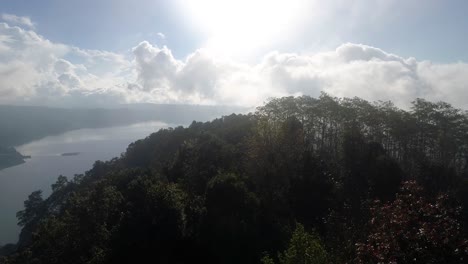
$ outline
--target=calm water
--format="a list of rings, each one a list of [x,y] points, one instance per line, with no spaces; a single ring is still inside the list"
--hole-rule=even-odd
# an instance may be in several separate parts
[[[27,159],[26,163],[0,171],[0,245],[17,241],[20,230],[17,225],[16,212],[23,209],[23,202],[31,192],[39,189],[43,190],[43,197],[47,197],[51,193],[50,185],[55,182],[59,175],[64,175],[70,178],[74,175],[82,173],[90,169],[95,160],[108,160],[118,156],[125,151],[128,145],[135,140],[143,138],[156,131],[169,125],[159,122],[150,122],[121,127],[117,127],[93,129],[84,129],[72,131],[60,135],[48,137],[17,147],[18,151],[24,155],[32,155],[31,159]],[[80,152],[78,156],[61,156],[61,153]]]

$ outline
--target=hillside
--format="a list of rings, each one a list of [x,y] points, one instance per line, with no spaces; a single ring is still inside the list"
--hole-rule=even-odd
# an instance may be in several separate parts
[[[0,123],[3,127],[0,131],[0,170],[12,166],[20,164],[24,162],[21,155],[11,148],[17,146],[52,135],[56,135],[72,130],[86,128],[96,128],[120,126],[149,121],[159,121],[174,124],[189,124],[193,119],[206,121],[225,114],[229,114],[235,112],[242,112],[246,110],[239,107],[213,106],[146,104],[129,104],[113,108],[54,108],[34,106],[18,106],[0,105]]]
[[[14,148],[10,147],[1,147],[0,145],[0,170],[4,169],[5,168],[18,165],[24,163],[24,156],[17,152]]]
[[[194,122],[189,126],[163,129],[129,145],[125,154],[108,162],[97,161],[88,172],[70,179],[61,176],[52,187],[53,193],[44,199],[39,191],[32,193],[25,202],[25,209],[18,213],[19,223],[23,228],[18,245],[7,245],[2,252],[10,255],[2,259],[0,263],[145,263],[149,261],[156,263],[436,263],[465,263],[468,259],[468,116],[465,112],[442,102],[434,103],[417,98],[409,111],[396,108],[391,102],[371,103],[358,98],[336,98],[323,93],[318,99],[305,96],[273,99],[249,115],[229,115],[207,122]]]

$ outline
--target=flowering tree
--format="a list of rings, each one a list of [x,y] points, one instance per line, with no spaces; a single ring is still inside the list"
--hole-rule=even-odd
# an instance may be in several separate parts
[[[383,204],[377,200],[371,208],[371,218],[369,224],[369,233],[365,242],[356,244],[357,255],[356,263],[468,263],[468,239],[464,236],[457,218],[461,208],[449,204],[449,200],[446,194],[439,195],[432,201],[422,196],[422,189],[415,181],[404,182],[396,199],[392,203]]]

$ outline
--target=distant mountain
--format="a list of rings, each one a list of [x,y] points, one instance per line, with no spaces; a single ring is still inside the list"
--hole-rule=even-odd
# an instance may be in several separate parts
[[[114,108],[95,108],[91,109],[81,108],[53,108],[38,106],[24,106],[0,105],[0,123],[2,128],[0,131],[0,146],[16,146],[51,135],[58,134],[72,130],[84,128],[94,128],[116,126],[156,120],[172,124],[188,124],[194,120],[201,121],[206,121],[222,115],[245,111],[245,109],[237,107],[185,105],[131,104],[118,106]]]
[[[214,118],[218,116],[234,113],[245,112],[246,109],[238,107],[214,106],[188,105],[180,105],[136,104],[130,104],[126,105],[120,105],[114,108],[52,108],[40,106],[24,106],[0,105],[0,124],[2,128],[0,131],[0,170],[9,167],[17,165],[24,162],[22,155],[12,147],[21,145],[50,135],[60,134],[68,131],[85,128],[96,128],[126,125],[142,122],[151,121],[159,121],[171,124],[188,124],[194,120],[201,121],[206,121]]]

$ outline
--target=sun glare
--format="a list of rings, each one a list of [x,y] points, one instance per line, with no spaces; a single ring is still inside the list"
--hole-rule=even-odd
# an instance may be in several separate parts
[[[244,56],[253,53],[260,48],[267,46],[277,41],[291,33],[300,20],[304,18],[306,4],[305,0],[199,0],[195,1],[181,1],[182,8],[197,31],[206,36],[206,42],[203,47],[213,52],[221,55],[232,56]]]

